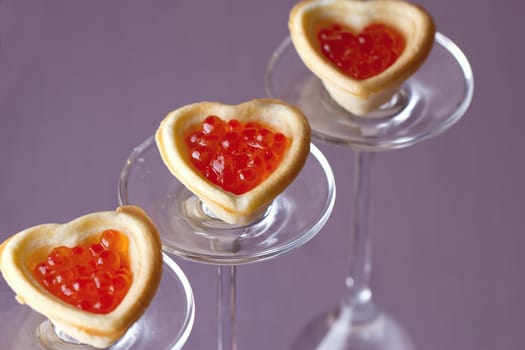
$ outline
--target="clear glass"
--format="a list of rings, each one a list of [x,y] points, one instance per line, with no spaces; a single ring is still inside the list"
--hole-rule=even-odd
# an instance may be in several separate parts
[[[270,58],[265,79],[268,96],[281,99],[298,106],[308,117],[315,137],[328,143],[346,146],[355,151],[354,183],[354,196],[352,200],[352,221],[351,230],[352,240],[349,273],[345,281],[346,289],[345,294],[337,305],[311,322],[298,336],[292,348],[298,350],[319,349],[332,350],[349,349],[356,350],[415,349],[411,339],[395,319],[384,313],[374,304],[370,287],[371,264],[370,260],[371,242],[368,226],[371,187],[375,152],[404,148],[438,135],[456,123],[463,115],[470,104],[473,94],[473,74],[468,60],[459,48],[448,38],[440,33],[436,33],[434,46],[424,65],[404,83],[392,99],[377,110],[365,116],[359,116],[349,113],[332,100],[320,80],[307,69],[297,54],[289,38],[285,39]]]
[[[228,224],[215,218],[207,209],[202,202],[171,174],[162,161],[153,138],[152,136],[133,150],[122,171],[119,183],[119,201],[121,205],[134,204],[142,207],[148,213],[159,229],[165,251],[199,263],[213,264],[218,266],[217,298],[218,302],[218,349],[236,349],[235,300],[235,278],[236,266],[272,258],[289,251],[305,243],[315,236],[326,222],[332,210],[335,200],[335,185],[332,171],[325,157],[314,144],[310,144],[310,153],[304,167],[292,184],[274,200],[262,217],[249,225],[237,226]]]
[[[409,79],[402,85],[400,90],[391,101],[370,115],[361,117],[347,112],[331,99],[320,80],[307,69],[295,51],[290,38],[285,39],[271,57],[265,78],[266,90],[269,95],[297,105],[308,117],[315,137],[321,140],[350,147],[355,150],[368,151],[379,151],[397,149],[407,147],[440,134],[456,123],[467,110],[473,95],[473,76],[468,60],[459,48],[450,39],[438,32],[435,37],[435,45],[423,66]]]
[[[115,350],[170,349],[174,350],[181,349],[189,337],[194,321],[195,313],[193,293],[190,284],[180,267],[167,255],[163,253],[163,273],[158,290],[152,302],[144,314],[117,343],[108,349]],[[18,304],[12,291],[2,278],[0,284],[0,307],[4,321],[0,325],[0,349],[86,350],[93,350],[97,348],[86,345],[80,344],[56,327],[42,315],[25,306]]]

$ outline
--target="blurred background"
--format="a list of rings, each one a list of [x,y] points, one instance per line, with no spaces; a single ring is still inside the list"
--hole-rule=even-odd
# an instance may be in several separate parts
[[[287,19],[295,0],[244,1],[240,0],[64,1],[0,0],[0,240],[29,226],[50,222],[64,222],[88,212],[114,209],[117,205],[117,180],[131,149],[153,134],[166,112],[189,103],[210,100],[234,104],[265,95],[263,76],[271,54],[288,34]],[[418,0],[434,17],[438,30],[454,41],[465,52],[474,70],[475,92],[470,108],[460,122],[441,136],[406,149],[380,153],[376,158],[372,203],[373,269],[372,285],[376,302],[403,324],[420,350],[460,349],[465,350],[525,350],[524,320],[525,212],[525,169],[522,140],[525,126],[522,17],[525,6],[522,1],[457,0]],[[316,142],[333,166],[338,190],[335,209],[325,228],[308,244],[276,259],[237,268],[239,349],[287,349],[296,335],[308,321],[337,302],[343,293],[350,249],[349,218],[352,189],[353,152],[349,149]],[[194,289],[197,310],[195,326],[185,349],[214,349],[216,342],[216,267],[175,259],[186,273]]]

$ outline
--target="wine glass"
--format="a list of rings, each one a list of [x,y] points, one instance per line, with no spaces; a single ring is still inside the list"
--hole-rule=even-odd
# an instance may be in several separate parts
[[[297,338],[291,348],[300,350],[317,349],[335,350],[344,349],[360,350],[397,349],[412,350],[414,346],[406,332],[394,319],[383,312],[374,304],[370,287],[371,263],[370,259],[371,243],[368,227],[368,219],[370,203],[370,190],[375,152],[404,148],[436,136],[449,128],[461,118],[470,104],[473,94],[473,77],[470,65],[464,54],[451,40],[441,33],[436,33],[434,47],[423,66],[405,82],[390,101],[366,116],[353,115],[342,108],[329,96],[321,81],[307,69],[297,54],[289,37],[280,44],[270,59],[265,77],[266,92],[271,97],[281,99],[298,106],[308,116],[314,137],[329,143],[345,146],[355,150],[354,190],[351,225],[352,245],[349,273],[345,280],[346,290],[342,299],[334,308],[311,322]]]
[[[189,337],[194,321],[195,314],[193,294],[189,281],[178,265],[167,255],[163,252],[163,273],[159,287],[151,303],[144,314],[127,332],[123,337],[108,349],[115,350],[165,349],[180,350]],[[95,350],[95,348],[78,342],[56,327],[44,316],[30,309],[17,303],[11,290],[2,278],[0,281],[0,308],[2,312],[3,321],[0,325],[0,349],[32,349],[55,350]]]
[[[237,349],[235,312],[236,292],[236,266],[274,258],[304,244],[316,235],[326,222],[332,210],[335,200],[335,185],[332,171],[324,156],[315,145],[310,144],[310,153],[303,169],[287,189],[275,198],[264,214],[253,223],[246,225],[230,225],[216,218],[197,197],[172,175],[162,161],[152,135],[133,150],[122,171],[119,183],[119,202],[138,205],[145,209],[158,227],[165,251],[189,260],[218,266],[217,282],[218,330],[217,345],[219,349]]]

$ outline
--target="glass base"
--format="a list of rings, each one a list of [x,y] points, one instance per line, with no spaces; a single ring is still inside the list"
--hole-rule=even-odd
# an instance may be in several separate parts
[[[461,50],[449,39],[441,33],[436,33],[434,47],[423,65],[401,87],[397,94],[387,103],[365,116],[355,115],[345,110],[334,101],[326,90],[322,81],[307,68],[298,55],[289,37],[283,41],[273,54],[269,62],[265,77],[266,92],[270,97],[284,100],[299,107],[309,119],[313,136],[319,139],[330,143],[347,146],[363,151],[382,151],[407,147],[440,134],[456,123],[463,115],[471,102],[473,94],[473,76],[469,62]]]
[[[326,314],[321,315],[307,326],[296,339],[291,348],[293,350],[412,350],[416,350],[415,346],[407,333],[396,320],[383,313],[379,313],[373,318],[365,320],[357,319],[352,311],[352,309],[346,306],[338,306],[337,308]]]
[[[151,217],[160,231],[164,251],[197,262],[221,265],[238,265],[272,258],[289,251],[305,243],[315,236],[326,222],[333,208],[335,200],[335,184],[332,171],[325,157],[314,144],[310,144],[310,154],[303,168],[297,177],[271,204],[258,220],[247,225],[232,225],[215,218],[201,201],[170,173],[161,158],[153,138],[151,136],[131,153],[122,171],[119,183],[119,204],[124,205],[132,204],[142,207]]]
[[[188,280],[178,265],[168,256],[164,255],[163,273],[160,285],[154,298],[145,313],[128,331],[123,337],[108,349],[115,350],[131,350],[154,349],[170,350],[181,349],[189,337],[193,324],[195,315],[193,293]],[[92,350],[96,348],[78,342],[53,325],[48,319],[26,306],[19,305],[15,299],[13,293],[3,280],[0,280],[0,307],[4,321],[0,325],[0,349],[31,349],[54,350]]]

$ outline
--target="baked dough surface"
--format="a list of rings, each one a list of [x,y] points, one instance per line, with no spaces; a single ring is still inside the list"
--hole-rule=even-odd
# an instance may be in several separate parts
[[[184,106],[169,113],[161,123],[155,135],[157,146],[163,161],[172,174],[192,192],[201,199],[212,213],[222,220],[230,224],[241,225],[248,224],[262,215],[272,200],[288,186],[301,170],[309,154],[310,136],[310,128],[306,118],[300,110],[295,107],[278,100],[268,99],[256,99],[236,105],[231,105],[215,102],[200,102]],[[259,185],[250,191],[240,195],[235,195],[213,184],[200,174],[191,164],[185,143],[185,136],[204,120],[208,115],[216,115],[226,121],[236,119],[244,123],[251,121],[257,121],[277,131],[281,132],[289,139],[291,143],[280,164],[271,175]]]
[[[113,211],[97,212],[82,216],[64,224],[45,224],[32,227],[13,235],[0,245],[0,269],[5,280],[14,291],[19,302],[27,305],[48,318],[52,323],[70,336],[83,343],[99,348],[106,348],[121,338],[146,309],[154,296],[159,285],[162,272],[162,248],[160,238],[156,228],[145,212],[141,208],[133,206],[122,206]],[[72,247],[89,241],[106,229],[115,229],[127,235],[129,242],[129,257],[133,280],[129,290],[123,300],[112,312],[105,314],[96,314],[84,311],[69,304],[52,295],[36,281],[32,274],[31,269],[35,262],[43,260],[56,246],[64,245]]]
[[[292,41],[298,54],[309,69],[322,80],[327,90],[334,100],[347,110],[358,115],[365,115],[387,102],[399,88],[401,84],[421,66],[430,52],[434,43],[435,25],[430,15],[421,7],[402,0],[378,0],[372,1],[350,0],[304,0],[295,5],[289,15],[289,28]],[[364,80],[357,80],[339,71],[322,53],[317,40],[317,34],[320,29],[334,23],[339,23],[359,32],[370,23],[383,23],[396,29],[405,37],[406,47],[396,62],[379,74]]]

